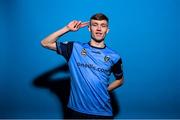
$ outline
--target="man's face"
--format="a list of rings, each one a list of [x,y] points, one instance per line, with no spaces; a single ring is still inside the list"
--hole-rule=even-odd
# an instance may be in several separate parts
[[[89,31],[91,31],[91,38],[97,42],[99,42],[103,41],[106,35],[109,30],[108,28],[108,24],[106,20],[93,20],[89,21],[91,22],[89,27]]]

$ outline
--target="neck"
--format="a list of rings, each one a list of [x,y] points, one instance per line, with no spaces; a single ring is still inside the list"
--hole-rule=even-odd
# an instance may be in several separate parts
[[[104,41],[98,42],[95,41],[91,39],[90,44],[92,46],[99,48],[104,48],[105,46]]]

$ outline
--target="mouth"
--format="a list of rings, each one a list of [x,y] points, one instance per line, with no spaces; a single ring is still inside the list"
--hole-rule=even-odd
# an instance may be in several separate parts
[[[99,32],[94,33],[97,35],[95,36],[101,37],[103,33]]]

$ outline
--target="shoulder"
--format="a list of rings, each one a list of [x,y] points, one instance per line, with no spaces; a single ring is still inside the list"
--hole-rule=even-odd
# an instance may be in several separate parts
[[[78,41],[69,41],[59,42],[58,40],[57,45],[60,46],[60,45],[67,46],[71,46],[76,48],[77,47],[83,47],[87,46],[87,43],[83,43]]]
[[[56,42],[59,47],[60,45],[67,46],[72,46],[72,47],[77,44],[80,44],[80,42],[74,41],[67,41],[61,42],[63,41],[58,41]]]
[[[83,47],[87,46],[87,43],[85,43],[77,41],[73,41],[73,46],[76,47]]]
[[[113,59],[114,63],[115,63],[121,59],[122,59],[121,56],[118,51],[115,50],[107,46],[106,47],[106,53]]]

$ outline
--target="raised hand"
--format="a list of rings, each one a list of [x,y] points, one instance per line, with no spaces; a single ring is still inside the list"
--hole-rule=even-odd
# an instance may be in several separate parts
[[[67,26],[68,29],[72,31],[76,31],[83,27],[87,26],[88,24],[89,26],[89,22],[83,22],[75,20],[73,21],[71,21]]]

